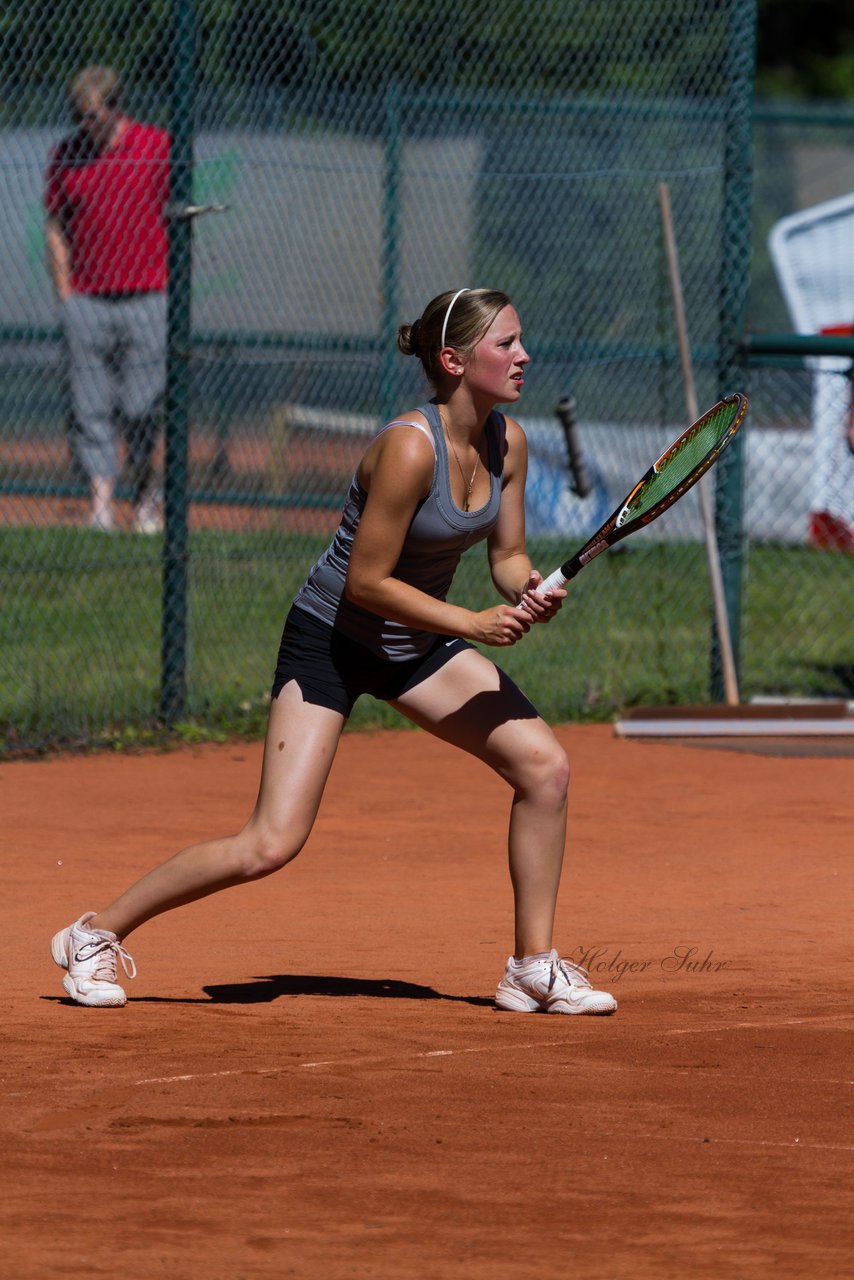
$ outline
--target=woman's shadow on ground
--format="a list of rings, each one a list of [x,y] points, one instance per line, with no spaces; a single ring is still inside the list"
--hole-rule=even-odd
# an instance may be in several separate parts
[[[129,995],[128,1004],[156,1003],[242,1005],[269,1003],[281,997],[320,996],[336,998],[361,997],[386,999],[447,1001],[479,1006],[492,1006],[493,1000],[486,997],[445,994],[427,986],[391,978],[375,979],[324,975],[281,974],[255,977],[241,982],[205,985],[202,989],[206,996],[169,997],[148,995],[137,997]],[[41,998],[70,1005],[75,1002],[64,996],[46,996]]]
[[[289,974],[258,977],[245,982],[206,985],[203,989],[213,1004],[244,1004],[267,1003],[284,996],[364,997],[386,999],[435,1000],[461,1002],[476,1005],[492,1005],[492,1000],[485,997],[451,995],[440,992],[431,987],[391,978],[379,979],[355,978],[342,976]]]

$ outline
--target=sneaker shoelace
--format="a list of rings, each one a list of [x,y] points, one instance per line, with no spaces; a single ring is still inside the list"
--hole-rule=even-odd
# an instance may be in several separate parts
[[[136,968],[132,957],[117,939],[104,938],[85,943],[76,953],[76,959],[81,962],[96,959],[92,976],[97,980],[115,982],[117,977],[117,958],[121,961],[122,967],[128,978],[136,978]]]
[[[563,977],[570,986],[592,988],[587,970],[580,965],[576,965],[556,955],[550,962],[550,969],[549,990],[551,990],[559,976]]]

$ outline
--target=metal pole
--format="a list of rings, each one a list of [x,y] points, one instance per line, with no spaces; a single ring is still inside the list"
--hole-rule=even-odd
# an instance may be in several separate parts
[[[396,82],[388,86],[385,101],[385,169],[383,263],[383,309],[381,329],[382,355],[382,376],[380,406],[382,421],[388,421],[398,409],[398,369],[395,343],[398,319],[399,220],[401,129],[400,90]]]
[[[192,200],[195,63],[195,15],[192,0],[172,0],[172,71],[170,216],[167,351],[167,383],[165,401],[164,543],[163,548],[160,716],[166,724],[173,724],[186,715],[187,589],[188,528],[187,515],[189,408],[190,390],[192,218],[189,212]]]
[[[752,179],[752,116],[755,69],[757,0],[729,0],[728,13],[727,82],[724,106],[724,171],[721,246],[723,265],[719,303],[718,391],[721,397],[739,388],[745,376],[740,344],[747,303],[751,254]],[[739,669],[743,574],[744,432],[740,432],[718,466],[715,519],[728,617],[731,621],[734,661]],[[711,657],[711,695],[714,701],[724,699],[724,673],[718,634],[713,635]]]
[[[738,679],[735,664],[714,520],[707,476],[700,479],[697,486],[699,496],[712,595],[714,625],[722,662],[726,700],[728,705],[737,706],[739,702]],[[680,357],[686,406],[690,423],[696,421],[699,415],[677,245],[668,184],[660,183],[659,190],[663,231],[673,298],[673,307]]]

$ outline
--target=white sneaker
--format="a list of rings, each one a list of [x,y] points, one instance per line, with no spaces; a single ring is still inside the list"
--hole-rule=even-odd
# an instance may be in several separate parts
[[[111,511],[106,510],[91,514],[86,527],[90,530],[107,533],[112,533],[116,531],[116,526],[115,519]]]
[[[512,956],[508,959],[505,973],[498,986],[495,1004],[502,1009],[520,1012],[541,1012],[570,1014],[609,1014],[617,1010],[617,1002],[610,993],[597,991],[592,988],[586,970],[560,958],[555,949],[550,952],[518,960]]]
[[[54,936],[51,943],[51,952],[54,962],[68,971],[63,980],[63,987],[70,997],[83,1005],[117,1007],[126,1005],[126,993],[117,982],[117,957],[121,962],[125,973],[131,978],[136,977],[136,968],[132,958],[111,931],[86,929],[86,924],[96,914],[90,911],[74,923]]]
[[[156,534],[162,532],[164,526],[161,496],[158,489],[151,489],[141,500],[134,511],[133,532],[144,534]]]

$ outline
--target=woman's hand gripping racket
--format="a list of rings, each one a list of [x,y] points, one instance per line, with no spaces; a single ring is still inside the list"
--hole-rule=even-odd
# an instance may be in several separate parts
[[[546,578],[536,589],[538,595],[563,586],[577,575],[584,566],[601,553],[638,529],[648,525],[684,495],[712,466],[731,442],[744,419],[749,403],[746,395],[735,393],[725,398],[708,411],[683,433],[649,469],[620,506],[580,550]]]

